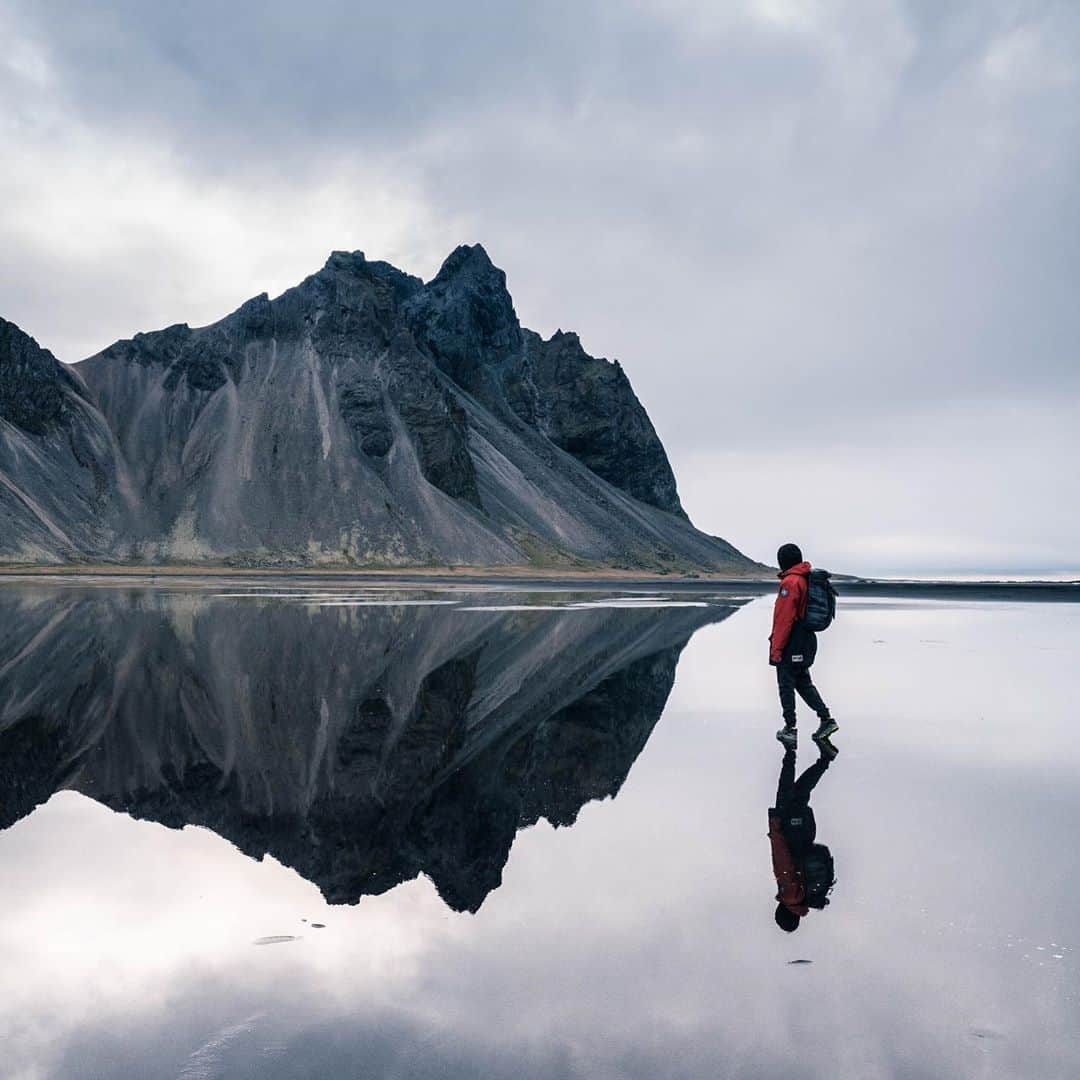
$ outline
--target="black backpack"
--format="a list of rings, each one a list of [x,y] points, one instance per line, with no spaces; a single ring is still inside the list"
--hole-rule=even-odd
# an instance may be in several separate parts
[[[828,895],[835,884],[834,860],[828,846],[814,842],[808,849],[802,860],[802,871],[806,905],[813,908],[822,909],[828,904]]]
[[[806,629],[815,632],[820,632],[828,628],[835,616],[837,594],[830,581],[830,573],[826,570],[814,568],[810,571],[805,615],[801,621]]]
[[[833,863],[833,852],[828,850],[823,843],[811,843],[810,847],[802,858],[802,886],[806,891],[807,907],[823,908],[828,902],[828,895],[836,884],[836,868]]]

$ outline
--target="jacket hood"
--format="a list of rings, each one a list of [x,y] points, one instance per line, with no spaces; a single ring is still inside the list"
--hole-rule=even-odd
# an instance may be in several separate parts
[[[804,561],[791,567],[787,570],[779,572],[777,576],[782,580],[789,575],[796,575],[808,577],[812,568],[808,561]]]

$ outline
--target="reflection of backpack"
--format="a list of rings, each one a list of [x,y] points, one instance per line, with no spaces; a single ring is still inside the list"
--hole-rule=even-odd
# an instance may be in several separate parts
[[[828,904],[828,895],[835,883],[834,860],[828,847],[814,842],[803,857],[802,866],[803,884],[805,892],[805,902],[810,907],[821,909]]]
[[[805,615],[801,621],[802,625],[810,631],[819,632],[828,628],[835,616],[837,594],[830,582],[830,572],[815,568],[810,571]]]

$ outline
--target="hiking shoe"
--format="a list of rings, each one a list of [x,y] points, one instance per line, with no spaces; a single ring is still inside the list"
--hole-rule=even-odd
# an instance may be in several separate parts
[[[833,761],[839,753],[838,748],[826,737],[817,740],[817,744],[821,758],[829,762]]]
[[[814,733],[812,737],[815,741],[825,740],[838,731],[839,727],[835,720],[829,718],[821,720],[819,727]]]
[[[797,745],[797,728],[793,725],[790,726],[786,725],[776,733],[776,738],[789,749],[794,749]]]

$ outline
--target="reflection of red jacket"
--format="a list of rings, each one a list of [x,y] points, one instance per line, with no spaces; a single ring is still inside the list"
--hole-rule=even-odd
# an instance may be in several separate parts
[[[770,639],[770,663],[780,663],[789,640],[796,621],[805,617],[808,592],[808,580],[811,568],[811,563],[804,561],[779,574],[780,585],[774,606],[772,633]]]
[[[777,900],[792,913],[801,916],[807,915],[809,910],[805,902],[805,892],[802,877],[796,866],[789,847],[781,831],[779,815],[770,810],[769,817],[769,836],[771,843],[773,868],[778,886]]]

